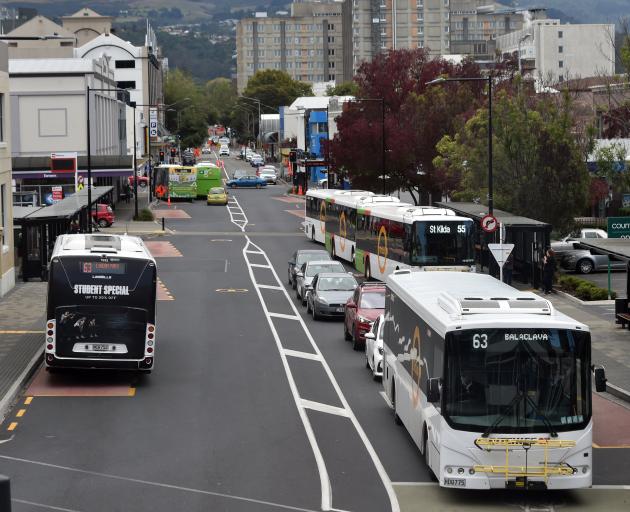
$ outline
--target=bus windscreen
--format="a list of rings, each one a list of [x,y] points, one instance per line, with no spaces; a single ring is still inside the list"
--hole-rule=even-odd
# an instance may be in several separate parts
[[[475,260],[474,252],[473,225],[472,221],[415,221],[414,226],[415,231],[412,244],[410,259],[412,265],[440,266],[438,265],[451,266],[457,265],[468,266],[473,265]]]

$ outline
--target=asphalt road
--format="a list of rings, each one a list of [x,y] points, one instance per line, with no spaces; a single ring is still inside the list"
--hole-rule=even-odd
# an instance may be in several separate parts
[[[630,482],[629,450],[618,448],[595,450],[596,484],[613,486],[580,492],[527,494],[515,493],[470,493],[438,488],[431,479],[420,454],[404,429],[394,424],[391,410],[381,394],[382,388],[364,367],[363,357],[344,341],[341,321],[312,321],[286,283],[287,260],[295,249],[312,247],[300,231],[302,203],[286,196],[286,187],[280,184],[263,190],[233,190],[229,207],[207,206],[202,202],[175,204],[191,218],[167,219],[172,235],[149,240],[173,244],[175,256],[158,259],[158,275],[174,300],[159,301],[156,362],[154,373],[141,379],[123,374],[74,374],[43,383],[52,396],[36,396],[26,405],[28,392],[16,407],[25,409],[14,432],[4,431],[0,440],[0,472],[12,478],[13,511],[129,512],[334,510],[364,512],[454,510],[576,510],[627,510]],[[228,171],[248,164],[227,159]]]

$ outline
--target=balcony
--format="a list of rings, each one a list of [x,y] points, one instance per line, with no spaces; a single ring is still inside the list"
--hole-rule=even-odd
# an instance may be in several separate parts
[[[424,9],[424,5],[422,1],[418,1],[417,4],[417,8],[420,9]]]
[[[386,37],[387,36],[387,32],[384,30],[380,32],[380,36],[382,37]]]

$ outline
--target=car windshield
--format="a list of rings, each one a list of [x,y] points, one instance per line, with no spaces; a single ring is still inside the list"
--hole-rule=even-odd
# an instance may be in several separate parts
[[[372,291],[368,292],[364,292],[361,294],[360,305],[359,307],[367,309],[385,309],[385,290],[378,292]]]
[[[331,258],[328,253],[324,251],[320,252],[310,252],[298,253],[296,260],[296,264],[299,265],[309,261],[320,260],[326,260]]]
[[[305,276],[308,277],[313,277],[319,273],[326,272],[345,272],[345,269],[341,263],[337,262],[332,262],[327,264],[308,265],[306,269]]]
[[[323,291],[353,291],[357,284],[356,281],[353,277],[349,276],[336,276],[334,277],[323,277],[319,279],[318,284],[318,290]]]
[[[211,188],[210,191],[211,194],[222,194],[224,193],[224,189],[220,187],[214,187],[216,188]]]
[[[452,332],[447,336],[446,375],[444,386],[444,416],[453,428],[474,431],[501,433],[549,432],[584,428],[590,419],[591,413],[590,352],[590,334],[582,331],[551,329],[480,329]]]

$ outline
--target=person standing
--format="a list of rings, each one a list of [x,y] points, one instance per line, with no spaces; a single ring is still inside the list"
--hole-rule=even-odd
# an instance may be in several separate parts
[[[553,278],[557,267],[556,263],[555,254],[552,249],[548,248],[545,255],[543,262],[543,292],[547,294],[551,293],[553,284]]]
[[[510,253],[504,264],[503,269],[503,281],[507,284],[511,286],[512,282],[513,268],[514,259],[513,258],[513,253]]]

